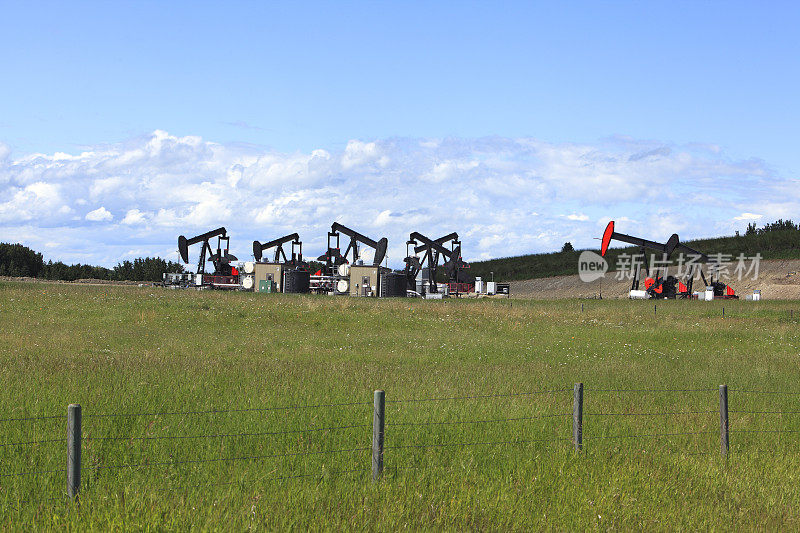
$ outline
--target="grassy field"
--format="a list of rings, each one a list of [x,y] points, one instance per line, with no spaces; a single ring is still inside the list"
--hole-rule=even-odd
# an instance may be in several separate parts
[[[798,302],[659,302],[656,321],[652,302],[638,301],[387,300],[166,290],[150,288],[0,283],[0,400],[3,406],[0,424],[0,525],[3,529],[316,530],[479,529],[483,530],[580,529],[800,529],[800,338]],[[66,409],[69,402],[83,405],[83,484],[80,507],[65,501]],[[387,390],[386,473],[381,483],[371,483],[369,471],[373,390]],[[580,455],[570,448],[572,387],[578,381],[585,383],[585,449]],[[718,384],[730,385],[731,451],[727,461],[719,456]],[[41,416],[62,417],[38,420],[8,420]],[[324,408],[274,409],[323,404]],[[702,389],[690,392],[666,392],[662,389]],[[767,394],[744,391],[781,391],[794,394]]]

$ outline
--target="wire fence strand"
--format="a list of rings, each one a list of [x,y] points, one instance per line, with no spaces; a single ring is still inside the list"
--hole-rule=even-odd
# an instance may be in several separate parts
[[[254,412],[297,410],[316,408],[359,406],[372,405],[372,402],[343,402],[342,403],[316,404],[251,408],[236,408],[184,411],[160,411],[146,412],[124,413],[116,413],[84,414],[84,418],[102,418],[125,417],[160,416],[187,415],[222,414],[231,413]]]
[[[107,465],[100,465],[89,467],[95,470],[155,467],[160,466],[169,466],[185,464],[192,464],[216,462],[229,462],[251,460],[257,460],[273,458],[330,454],[371,450],[368,446],[359,448],[354,448],[331,450],[325,450],[262,455],[256,456],[239,456],[204,459],[194,459],[174,461],[154,462],[147,462],[131,464]]]
[[[10,473],[6,473],[0,474],[0,477],[7,477],[30,476],[41,475],[55,473],[64,473],[67,471],[64,469],[60,469],[56,470],[34,471],[22,472]]]
[[[231,433],[191,435],[142,436],[116,436],[83,437],[87,441],[123,441],[146,440],[184,440],[210,438],[230,438],[260,436],[268,436],[292,434],[339,430],[355,428],[371,427],[371,424],[355,424],[351,425],[337,426],[304,429],[263,432]]]
[[[46,439],[31,441],[17,442],[1,443],[0,447],[8,447],[30,445],[41,444],[57,442],[64,442],[67,440],[63,438],[53,438],[51,439]]]
[[[489,423],[514,422],[538,419],[553,418],[559,417],[572,416],[572,413],[559,413],[557,414],[552,414],[521,417],[516,417],[496,419],[474,420],[441,421],[419,422],[408,422],[386,423],[386,427],[404,426],[408,427],[413,426],[444,425],[478,424]]]
[[[645,412],[623,413],[583,413],[583,416],[663,416],[676,415],[699,414],[718,414],[719,410],[704,410],[700,411],[684,411],[662,412]]]
[[[444,401],[463,400],[480,399],[493,398],[508,397],[531,396],[539,394],[549,394],[565,392],[571,392],[572,388],[568,389],[559,389],[535,391],[518,393],[486,394],[487,395],[471,395],[447,397],[435,397],[411,399],[401,399],[393,400],[387,399],[385,403],[410,403],[427,402]]]
[[[800,411],[757,411],[735,410],[729,410],[729,413],[734,414],[800,414]]]
[[[646,438],[670,436],[697,435],[717,433],[714,431],[697,431],[695,432],[671,432],[663,433],[641,434],[616,435],[606,436],[591,436],[583,435],[583,440],[619,439],[632,438]]]
[[[565,437],[557,437],[553,438],[533,439],[525,439],[501,441],[485,441],[477,442],[455,443],[420,444],[389,446],[385,446],[384,449],[402,449],[425,448],[456,447],[478,446],[485,445],[503,445],[520,444],[536,442],[570,441],[572,439]]]
[[[585,388],[584,392],[669,392],[684,393],[707,392],[715,392],[719,389],[711,388],[678,389],[654,389],[650,388],[634,389],[593,389]]]
[[[789,430],[777,429],[773,430],[769,429],[762,430],[758,429],[742,429],[730,428],[728,432],[735,433],[795,433],[800,432],[800,430]]]
[[[51,416],[40,416],[24,417],[10,418],[0,419],[0,422],[9,422],[32,421],[44,420],[61,419],[65,419],[68,417],[65,415],[53,415]]]
[[[756,390],[734,389],[729,389],[729,392],[733,393],[734,392],[738,393],[759,394],[782,395],[796,395],[800,394],[800,392],[790,391],[785,391],[763,390]]]

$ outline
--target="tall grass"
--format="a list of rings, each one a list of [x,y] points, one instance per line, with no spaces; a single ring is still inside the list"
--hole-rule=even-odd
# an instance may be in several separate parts
[[[800,339],[794,302],[660,302],[656,321],[649,302],[601,301],[581,304],[575,301],[451,301],[388,300],[5,283],[0,285],[0,363],[0,394],[5,418],[66,414],[67,403],[81,403],[84,411],[83,483],[80,507],[63,501],[64,473],[0,477],[0,524],[7,529],[247,529],[430,529],[723,528],[798,528],[798,433],[746,433],[741,430],[800,430],[800,414],[752,414],[741,411],[800,411],[797,395],[744,393],[743,389],[800,393]],[[65,442],[0,447],[2,474],[64,469],[66,458]],[[387,390],[386,475],[379,484],[370,482],[371,399],[374,388]],[[65,437],[65,419],[0,422],[3,444]],[[574,454],[569,443],[572,384],[585,382],[585,450]],[[732,448],[728,461],[719,456],[717,385],[730,385]],[[700,392],[615,392],[610,389],[708,389]],[[605,416],[635,412],[680,412],[676,415]],[[702,434],[632,438],[628,435],[687,432]],[[266,408],[345,403],[354,404],[302,409]],[[503,396],[545,390],[553,393]]]

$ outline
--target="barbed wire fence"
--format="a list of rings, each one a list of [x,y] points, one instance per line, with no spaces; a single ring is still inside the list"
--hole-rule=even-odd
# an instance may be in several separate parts
[[[673,438],[719,435],[719,454],[727,459],[731,448],[731,434],[754,435],[767,433],[788,434],[800,433],[800,429],[785,427],[756,428],[731,426],[730,417],[764,417],[800,414],[798,409],[728,409],[728,387],[659,389],[655,388],[585,389],[583,383],[576,383],[574,387],[516,393],[387,399],[383,390],[374,391],[373,402],[342,402],[267,407],[84,414],[80,405],[71,404],[66,415],[24,416],[0,419],[2,425],[30,425],[66,422],[66,437],[36,429],[21,432],[32,437],[0,442],[0,455],[6,459],[0,475],[0,483],[11,478],[32,478],[38,481],[31,487],[36,495],[55,495],[51,497],[14,499],[5,491],[8,505],[76,499],[89,482],[98,483],[100,472],[165,468],[174,470],[182,466],[246,463],[316,457],[346,457],[352,462],[336,468],[327,467],[315,472],[275,472],[252,480],[259,483],[306,478],[324,479],[333,476],[370,473],[373,480],[379,480],[384,472],[385,452],[463,448],[511,447],[531,444],[572,446],[576,452],[582,452],[585,443],[638,440],[644,442],[651,439],[660,443]],[[150,419],[283,412],[293,413],[337,409],[361,410],[355,414],[364,417],[348,423],[312,425],[303,428],[159,435],[144,434],[104,435],[84,432],[84,421]],[[299,438],[300,449],[288,449],[272,453],[234,453],[200,457],[180,457],[179,446],[170,451],[168,459],[155,460],[145,459],[110,463],[92,447],[96,444],[113,443],[128,444],[153,442],[180,443],[189,441],[214,442],[293,436]],[[493,399],[520,399],[549,397],[555,412],[537,412],[522,416],[510,416],[423,420],[387,419],[386,404],[391,405],[394,417],[410,406],[473,401],[478,408],[482,401]],[[668,393],[699,396],[704,403],[718,394],[719,408],[707,408],[619,410],[584,410],[585,397],[602,398],[605,394],[643,396]],[[524,428],[522,436],[500,431],[500,437],[438,441],[435,429],[447,427],[473,428],[511,426]],[[51,462],[43,464],[29,458],[29,451],[46,450],[50,457],[59,457],[50,448],[67,445],[66,465],[61,469]],[[601,421],[648,420],[643,431],[606,433]],[[794,400],[800,392],[770,390],[732,389],[733,394],[743,397],[789,397]],[[703,428],[687,426],[676,430],[666,429],[661,421],[677,417],[701,417]],[[222,480],[177,485],[176,490],[216,486],[244,486],[244,480]],[[544,426],[534,435],[524,434],[524,429],[535,422],[545,424],[571,422],[571,435],[561,426]],[[428,463],[421,465],[403,464],[399,461],[388,466],[395,470],[430,468]],[[706,455],[714,453],[705,442],[705,448],[681,449],[686,455]],[[559,398],[572,391],[572,409],[557,409]],[[428,438],[410,442],[400,437],[416,428]],[[329,445],[330,436],[339,433],[350,437],[341,445]],[[318,444],[306,438],[313,435],[324,437]],[[371,406],[372,421],[367,420]],[[592,405],[608,404],[600,400]]]

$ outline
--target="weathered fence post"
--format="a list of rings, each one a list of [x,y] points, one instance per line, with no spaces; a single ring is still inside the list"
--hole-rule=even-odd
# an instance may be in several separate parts
[[[372,447],[372,474],[373,480],[378,480],[382,474],[383,470],[384,427],[385,419],[385,392],[382,390],[375,390],[374,395],[373,430]]]
[[[573,411],[573,440],[576,451],[582,451],[582,427],[583,405],[583,383],[576,383],[574,386]]]
[[[68,432],[67,445],[68,449],[67,474],[67,490],[69,498],[77,498],[80,488],[81,466],[81,431],[82,421],[81,406],[78,404],[70,404],[68,407]]]
[[[729,428],[728,405],[728,390],[727,385],[719,385],[720,407],[720,431],[721,453],[723,456],[727,456],[729,449]]]

